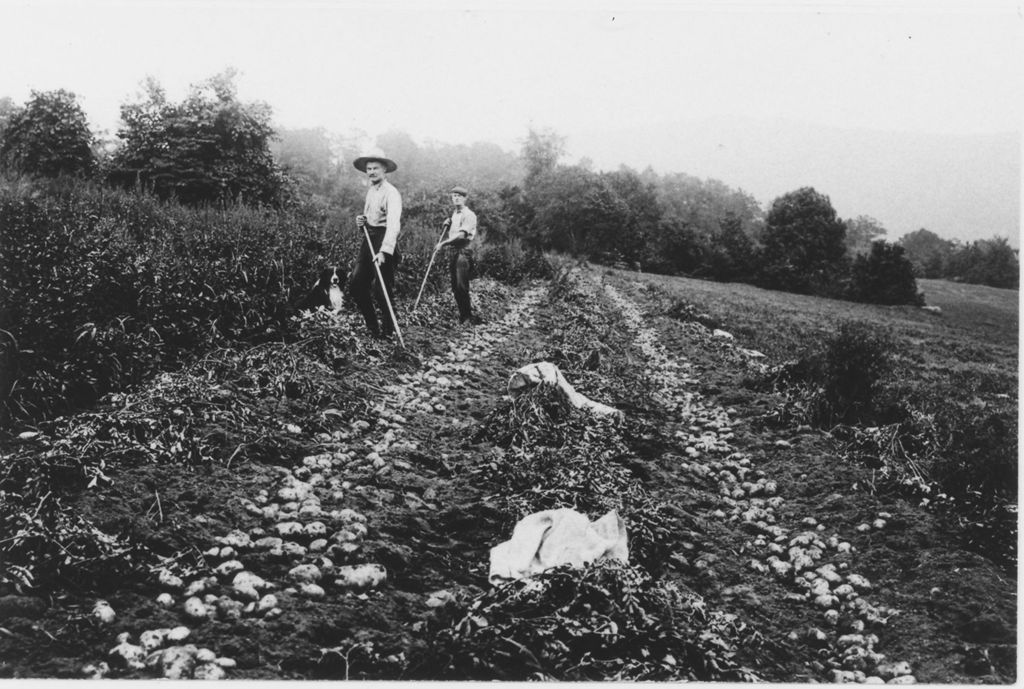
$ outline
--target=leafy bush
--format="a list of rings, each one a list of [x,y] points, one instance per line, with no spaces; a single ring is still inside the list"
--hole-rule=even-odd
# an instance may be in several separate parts
[[[1017,288],[1019,284],[1019,260],[1016,252],[1009,244],[1007,238],[997,236],[964,244],[954,240],[946,240],[922,228],[901,237],[900,242],[913,266],[916,276],[927,278],[943,278],[1004,288]]]
[[[552,269],[545,255],[534,249],[526,249],[518,239],[503,241],[489,241],[485,240],[479,243],[476,252],[476,274],[482,277],[486,276],[506,283],[516,285],[528,279],[546,279],[550,277]]]
[[[953,407],[938,415],[937,423],[942,450],[930,468],[931,475],[957,503],[956,513],[970,546],[1006,565],[1015,566],[1017,558],[1018,419],[1015,414],[1005,411]]]
[[[448,610],[432,631],[430,649],[412,663],[412,676],[435,679],[596,681],[609,679],[618,681],[717,680],[750,681],[758,679],[738,661],[740,651],[754,649],[760,640],[732,615],[707,612],[702,599],[671,584],[655,581],[640,568],[608,560],[583,569],[557,568],[526,580],[511,582],[480,595],[463,606]]]
[[[888,415],[899,413],[883,395],[884,384],[892,366],[892,352],[895,343],[878,328],[867,323],[848,321],[841,324],[838,331],[823,340],[809,346],[802,357],[776,368],[769,373],[769,380],[776,385],[796,388],[793,404],[798,410],[796,414],[802,422],[828,428],[838,423],[874,423],[885,420]]]
[[[474,436],[475,441],[489,441],[500,447],[506,448],[514,446],[539,445],[558,447],[569,441],[574,428],[567,427],[563,422],[567,419],[575,417],[577,425],[584,413],[571,407],[562,395],[550,386],[536,386],[497,407],[485,416]]]
[[[88,127],[86,116],[77,102],[74,94],[64,90],[32,93],[30,99],[22,109],[17,110],[11,115],[3,132],[3,139],[0,143],[0,160],[7,168],[26,174],[53,177],[64,175],[90,176],[96,171],[97,163],[92,148],[94,138]]]
[[[851,300],[877,304],[894,305],[901,304],[920,305],[924,303],[923,295],[918,292],[912,264],[905,256],[902,246],[881,241],[874,241],[867,255],[858,255],[853,262],[847,296]]]
[[[2,381],[0,404],[19,420],[39,419],[90,404],[108,391],[124,389],[209,348],[237,341],[256,342],[289,337],[295,326],[288,320],[324,264],[345,264],[355,257],[361,239],[355,231],[339,231],[338,211],[321,212],[301,205],[274,211],[243,207],[200,211],[142,194],[114,192],[79,184],[39,196],[36,185],[11,184],[0,187],[0,244],[10,248],[0,256],[0,329],[4,330],[4,357],[13,360],[15,384]],[[511,283],[551,273],[547,259],[514,243],[480,245],[478,273]],[[397,286],[400,297],[411,299],[416,294],[436,241],[436,229],[414,217],[403,232]],[[446,266],[436,264],[431,272],[436,288],[447,285]]]
[[[147,98],[144,102],[122,105],[122,128],[117,132],[123,143],[111,162],[110,181],[129,188],[139,186],[164,198],[174,198],[191,205],[236,202],[281,205],[290,197],[290,182],[271,156],[269,143],[274,134],[269,106],[261,103],[242,103],[237,98],[233,72],[229,71],[192,87],[188,97],[180,104],[169,103],[162,88],[152,79],[147,84]]]
[[[146,550],[143,546],[105,532],[67,507],[60,498],[46,498],[32,502],[24,499],[23,493],[0,490],[0,532],[6,535],[0,551],[0,591],[27,591],[37,586],[51,585],[58,579],[74,587],[109,586],[111,582],[123,580],[140,562]]]
[[[1019,284],[1019,260],[1016,251],[1010,246],[1007,238],[996,236],[989,240],[978,240],[962,246],[954,245],[954,250],[948,257],[945,265],[946,277],[967,282],[1005,288],[1017,288]]]
[[[55,195],[37,196],[31,187],[0,187],[0,244],[8,248],[0,258],[0,325],[18,345],[13,358],[17,379],[7,400],[0,399],[17,419],[38,419],[91,403],[104,393],[139,382],[193,352],[234,340],[257,341],[285,336],[296,303],[328,257],[339,255],[337,234],[327,232],[327,219],[298,208],[274,214],[243,208],[216,211],[196,211],[135,194],[109,192],[81,185]]]
[[[831,296],[840,293],[839,284],[846,271],[845,227],[833,208],[828,197],[808,186],[776,198],[768,214],[764,238],[760,280],[766,287],[801,293]]]

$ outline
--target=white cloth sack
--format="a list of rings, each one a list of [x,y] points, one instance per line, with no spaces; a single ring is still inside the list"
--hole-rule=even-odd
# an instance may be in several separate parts
[[[556,366],[549,362],[540,362],[521,367],[511,377],[507,386],[509,395],[514,398],[526,390],[539,385],[547,385],[558,389],[571,405],[576,408],[585,408],[602,415],[621,414],[618,410],[590,399],[575,390]]]
[[[614,509],[592,524],[583,514],[571,509],[563,508],[534,513],[523,518],[515,525],[511,539],[491,548],[489,581],[493,584],[528,577],[554,567],[567,564],[576,567],[607,558],[628,562],[628,543],[624,522]]]

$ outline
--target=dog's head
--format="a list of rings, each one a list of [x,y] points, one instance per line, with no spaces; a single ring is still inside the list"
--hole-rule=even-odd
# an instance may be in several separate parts
[[[325,290],[329,290],[332,286],[336,286],[340,288],[345,285],[347,278],[347,272],[339,266],[329,266],[321,272],[317,285]]]
[[[344,299],[343,295],[348,277],[348,272],[340,266],[328,266],[322,270],[306,295],[299,305],[300,310],[313,310],[319,307],[325,307],[336,311],[342,308]]]

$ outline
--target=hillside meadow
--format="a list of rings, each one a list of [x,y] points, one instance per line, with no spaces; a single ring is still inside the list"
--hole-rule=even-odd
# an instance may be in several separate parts
[[[1011,375],[1006,382],[1009,390],[1016,390],[1017,349],[1019,338],[1019,291],[939,280],[918,279],[918,289],[924,294],[926,305],[941,307],[942,313],[937,315],[911,306],[884,306],[856,303],[762,289],[742,283],[722,283],[681,277],[634,273],[634,278],[665,290],[674,297],[702,306],[711,314],[731,324],[733,334],[743,337],[747,346],[784,359],[809,341],[807,336],[831,330],[843,320],[869,321],[887,329],[902,343],[914,347],[922,347],[935,363],[971,365],[997,362],[1001,372]],[[964,347],[978,348],[976,357],[956,357],[955,352]]]

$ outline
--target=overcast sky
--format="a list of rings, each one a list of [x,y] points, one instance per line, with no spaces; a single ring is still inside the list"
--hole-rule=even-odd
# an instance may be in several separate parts
[[[189,85],[230,67],[238,68],[240,97],[270,103],[278,123],[286,127],[321,126],[340,133],[360,128],[371,135],[401,127],[421,141],[467,142],[488,139],[512,149],[530,126],[549,127],[569,137],[569,154],[615,161],[615,150],[578,150],[573,131],[597,132],[664,122],[738,116],[777,118],[843,128],[947,134],[1020,133],[1024,76],[1022,0],[858,0],[854,2],[524,2],[262,2],[258,0],[173,2],[0,0],[0,94],[24,103],[31,90],[66,88],[75,92],[96,128],[115,130],[119,105],[134,96],[146,75],[157,77],[173,98],[183,96]],[[702,176],[700,169],[680,170]]]

